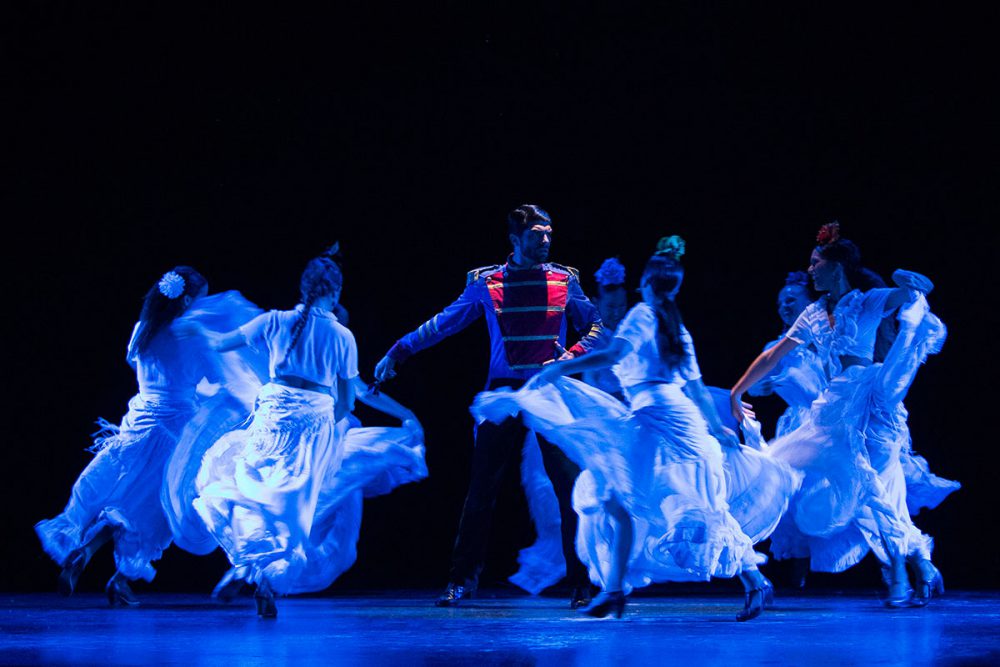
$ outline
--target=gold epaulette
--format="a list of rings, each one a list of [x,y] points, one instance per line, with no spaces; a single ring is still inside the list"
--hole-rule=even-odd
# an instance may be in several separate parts
[[[489,265],[474,269],[468,272],[466,286],[470,285],[476,282],[483,274],[498,270],[503,265]]]
[[[549,262],[548,265],[549,266],[556,270],[565,272],[570,275],[575,279],[579,280],[579,270],[573,267],[571,267],[552,262]]]

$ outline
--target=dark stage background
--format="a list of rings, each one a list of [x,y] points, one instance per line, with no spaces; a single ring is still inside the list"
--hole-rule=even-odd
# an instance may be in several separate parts
[[[779,328],[774,299],[787,271],[805,268],[817,226],[837,217],[872,267],[886,276],[899,265],[924,272],[937,282],[931,305],[951,329],[944,351],[924,365],[907,400],[915,446],[936,472],[965,486],[917,523],[936,538],[936,559],[952,587],[1000,586],[1000,561],[989,544],[995,530],[997,447],[993,415],[996,335],[995,123],[994,17],[941,5],[820,9],[799,3],[572,4],[501,10],[478,3],[396,4],[344,3],[322,12],[204,3],[38,2],[5,8],[0,56],[4,66],[4,189],[7,380],[1,590],[53,590],[57,568],[40,552],[32,524],[60,511],[81,468],[96,417],[119,420],[136,385],[123,353],[145,290],[175,263],[190,263],[208,275],[213,291],[237,289],[264,308],[294,306],[299,273],[306,260],[339,238],[346,255],[345,293],[365,378],[395,339],[457,297],[469,269],[505,259],[505,212],[524,201],[548,208],[556,227],[552,259],[580,268],[587,290],[602,259],[619,254],[633,283],[659,236],[676,233],[688,240],[687,279],[679,301],[708,383],[728,387]],[[357,563],[333,589],[442,586],[465,489],[472,444],[468,405],[486,379],[488,339],[481,323],[409,361],[385,390],[416,411],[426,428],[429,479],[367,503]],[[499,580],[514,571],[516,550],[533,537],[513,475],[499,503],[485,580]],[[207,591],[227,566],[219,552],[201,560],[171,549],[151,589]],[[817,586],[878,586],[877,569],[868,562],[839,577],[815,577]],[[98,554],[80,585],[95,590],[112,571],[109,552]],[[782,406],[776,400],[757,401],[769,429]],[[365,422],[385,423],[361,407]]]

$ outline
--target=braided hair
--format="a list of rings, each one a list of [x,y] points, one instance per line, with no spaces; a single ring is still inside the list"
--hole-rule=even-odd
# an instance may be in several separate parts
[[[143,352],[159,331],[184,312],[187,306],[184,301],[185,295],[194,298],[207,286],[206,278],[191,266],[179,265],[166,273],[149,289],[144,298],[139,320],[139,324],[131,346],[130,356]]]
[[[343,278],[341,268],[334,260],[327,256],[322,256],[310,260],[303,272],[300,281],[300,291],[303,308],[300,316],[293,325],[291,342],[288,350],[294,348],[300,337],[307,321],[312,307],[316,300],[322,297],[339,293],[343,283]]]
[[[681,363],[685,354],[681,333],[683,324],[680,312],[674,300],[677,291],[683,278],[684,270],[679,260],[684,252],[684,242],[680,237],[672,236],[660,240],[657,251],[647,262],[640,283],[650,286],[656,298],[653,308],[657,319],[657,348],[663,363],[669,368],[677,368]]]

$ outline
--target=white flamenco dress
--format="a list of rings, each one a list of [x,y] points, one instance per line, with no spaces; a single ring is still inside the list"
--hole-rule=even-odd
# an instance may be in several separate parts
[[[223,548],[242,578],[256,584],[265,576],[277,594],[322,590],[355,561],[362,497],[385,493],[400,484],[426,477],[421,430],[413,423],[400,428],[352,428],[347,419],[335,424],[334,398],[329,394],[270,383],[261,386],[249,425],[226,434],[206,451],[195,480],[193,505],[209,535]],[[270,311],[241,328],[249,348],[268,355],[271,376],[292,375],[326,386],[357,377],[357,348],[352,334],[328,311],[312,308],[297,346],[289,352],[291,327],[302,311]]]
[[[797,428],[773,440],[769,453],[806,474],[802,489],[793,502],[787,518],[772,537],[772,551],[777,558],[808,556],[814,571],[839,572],[855,565],[871,550],[885,564],[894,556],[918,555],[929,559],[933,542],[913,524],[907,504],[907,483],[900,455],[909,450],[909,434],[902,400],[925,356],[938,352],[946,336],[946,328],[929,310],[923,295],[913,291],[911,302],[900,311],[903,328],[883,362],[840,368],[841,356],[872,360],[876,333],[891,289],[875,289],[865,292],[855,290],[844,296],[834,309],[835,328],[830,327],[823,299],[807,307],[786,335],[801,344],[813,344],[833,380],[812,404]]]
[[[113,531],[115,561],[118,571],[127,578],[152,580],[156,574],[152,564],[171,543],[172,531],[159,500],[167,464],[185,427],[203,405],[197,387],[205,378],[221,382],[212,356],[202,346],[178,339],[168,326],[158,332],[142,351],[135,350],[135,326],[127,357],[135,369],[140,392],[129,401],[129,409],[118,427],[107,424],[95,440],[95,457],[76,480],[69,503],[58,517],[38,523],[35,528],[45,550],[57,564],[64,564],[69,554],[107,528]],[[208,329],[221,318],[235,323],[246,322],[259,312],[235,291],[201,298],[192,303],[187,315],[202,322]]]
[[[471,410],[476,419],[496,421],[520,413],[529,427],[564,450],[583,470],[574,488],[574,507],[580,516],[576,549],[596,585],[604,585],[609,567],[612,524],[603,506],[613,494],[633,516],[636,534],[624,584],[628,590],[661,581],[706,580],[714,576],[730,577],[764,560],[753,549],[753,541],[731,510],[723,452],[694,403],[683,393],[683,385],[700,377],[690,336],[684,331],[686,357],[679,368],[669,369],[660,362],[656,342],[656,317],[648,305],[639,304],[629,312],[617,333],[632,349],[614,369],[631,401],[631,408],[597,388],[566,377],[551,384],[528,383],[518,391],[501,390],[479,394]],[[738,462],[753,461],[736,482],[751,486],[771,479],[783,489],[762,496],[767,501],[740,507],[745,519],[763,533],[773,528],[798,484],[794,471],[750,449]]]

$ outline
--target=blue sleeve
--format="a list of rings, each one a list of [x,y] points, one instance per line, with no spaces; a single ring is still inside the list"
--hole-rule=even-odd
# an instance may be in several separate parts
[[[476,293],[481,287],[475,282],[468,285],[459,297],[442,311],[417,328],[397,341],[387,355],[395,361],[402,362],[413,354],[436,344],[445,338],[462,330],[483,314],[483,303]]]
[[[585,295],[576,277],[571,277],[568,284],[566,311],[570,321],[582,337],[569,351],[576,356],[584,354],[599,346],[599,342],[604,332],[599,312]]]

